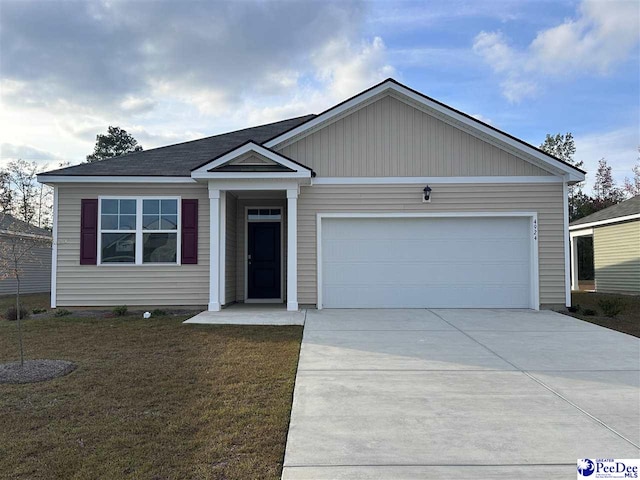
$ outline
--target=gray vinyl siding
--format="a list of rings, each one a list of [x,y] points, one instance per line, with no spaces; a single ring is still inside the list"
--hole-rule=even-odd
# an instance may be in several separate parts
[[[497,147],[391,96],[386,96],[306,136],[288,141],[276,147],[279,152],[311,168],[320,176],[338,177],[423,176],[547,176],[548,172],[513,154]]]
[[[246,257],[246,220],[245,211],[246,207],[278,207],[282,208],[282,246],[282,283],[283,287],[282,294],[284,299],[286,295],[286,268],[287,262],[286,254],[287,250],[286,217],[286,199],[238,199],[237,206],[237,244],[238,246],[236,254],[236,301],[244,303],[246,286],[245,281]]]
[[[28,254],[24,257],[21,268],[20,281],[20,287],[21,293],[32,293],[49,292],[51,285],[51,246],[34,245],[30,250]],[[15,294],[17,285],[15,278],[3,278],[0,274],[0,295],[4,295]],[[10,245],[12,241],[7,235],[0,235],[0,251],[2,251],[6,245]],[[32,241],[24,237],[20,237],[20,242],[30,242]]]
[[[236,266],[237,246],[238,248],[237,235],[237,198],[228,192],[226,199],[226,229],[225,234],[226,244],[225,267],[225,305],[236,301],[236,283],[237,277]]]
[[[640,293],[640,221],[635,221],[600,227],[594,227],[594,258],[596,291],[603,292]]]
[[[539,228],[539,276],[541,304],[565,304],[564,275],[563,192],[561,183],[533,184],[443,184],[433,185],[432,203],[423,203],[421,195],[424,184],[380,185],[318,185],[311,187],[303,187],[298,202],[298,299],[300,304],[317,304],[317,243],[316,229],[317,213],[342,212],[502,212],[507,211],[538,212]]]
[[[61,307],[71,306],[158,305],[206,305],[209,299],[209,202],[207,186],[199,184],[169,184],[161,185],[139,184],[108,185],[102,184],[78,184],[74,185],[60,185],[58,192],[58,259],[57,282],[57,305]],[[198,199],[198,265],[108,265],[96,266],[79,264],[80,232],[80,208],[82,199],[97,198],[101,195],[146,196],[180,196],[187,199]]]

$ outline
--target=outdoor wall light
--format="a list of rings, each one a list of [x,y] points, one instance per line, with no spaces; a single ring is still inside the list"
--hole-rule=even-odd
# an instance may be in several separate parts
[[[423,198],[423,202],[430,202],[431,200],[431,191],[432,191],[431,187],[427,185],[423,190],[424,195]]]

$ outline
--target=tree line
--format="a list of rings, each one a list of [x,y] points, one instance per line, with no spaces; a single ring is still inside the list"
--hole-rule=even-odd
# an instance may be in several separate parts
[[[569,220],[573,221],[619,203],[626,199],[640,194],[640,156],[631,171],[632,177],[626,177],[622,186],[617,185],[613,177],[612,170],[605,158],[600,158],[595,174],[592,190],[589,194],[584,191],[584,182],[569,186]],[[584,162],[575,160],[574,156],[576,151],[575,142],[571,133],[547,135],[544,142],[540,145],[540,149],[569,164],[581,169]]]
[[[50,229],[52,225],[53,192],[52,188],[37,181],[37,175],[55,168],[62,168],[69,166],[69,162],[62,162],[57,164],[40,164],[34,161],[29,162],[21,159],[17,159],[8,163],[4,168],[0,168],[0,213],[5,213],[33,225],[43,228]],[[86,157],[87,163],[103,160],[128,153],[140,151],[143,149],[134,137],[121,128],[109,126],[106,135],[98,134],[93,152]]]

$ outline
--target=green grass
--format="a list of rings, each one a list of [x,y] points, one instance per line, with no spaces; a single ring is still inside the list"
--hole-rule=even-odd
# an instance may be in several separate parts
[[[591,292],[572,292],[572,306],[580,305],[580,310],[576,313],[567,313],[567,314],[588,322],[635,336],[640,338],[640,296],[610,294]],[[602,300],[614,300],[619,299],[624,302],[625,308],[622,313],[613,318],[605,316],[599,303]],[[586,309],[590,309],[595,311],[597,315],[591,316],[587,316],[583,314]]]
[[[34,308],[41,308],[49,310],[50,308],[50,293],[27,294],[20,295],[21,302],[28,310],[31,313]],[[9,307],[15,306],[15,295],[4,295],[0,297],[0,318],[4,318],[4,314]]]
[[[0,386],[0,478],[49,479],[120,478],[139,479],[225,479],[280,478],[296,368],[302,331],[301,327],[250,327],[182,325],[183,317],[166,317],[146,320],[130,316],[106,319],[62,317],[24,321],[26,357],[73,360],[79,368],[70,375],[44,383]],[[0,324],[0,363],[17,360],[16,323],[2,320]]]

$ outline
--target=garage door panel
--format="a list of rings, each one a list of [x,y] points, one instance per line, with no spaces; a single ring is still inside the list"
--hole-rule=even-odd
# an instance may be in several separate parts
[[[411,308],[444,307],[526,308],[530,306],[531,280],[529,222],[527,218],[501,217],[496,218],[329,218],[322,220],[322,284],[323,306],[330,308]]]
[[[451,308],[453,304],[458,308],[527,308],[522,306],[528,304],[528,287],[516,286],[491,286],[485,285],[479,288],[475,286],[457,287],[451,288],[448,284],[438,287],[402,286],[399,291],[392,291],[383,286],[371,287],[329,288],[325,291],[327,304],[327,308],[332,308],[330,305],[339,305],[333,308],[348,308],[340,305],[349,305],[349,308]],[[371,298],[376,298],[380,303],[372,307]]]
[[[501,284],[508,283],[524,283],[528,287],[528,279],[529,265],[523,262],[503,263],[498,265],[494,263],[449,262],[441,261],[437,263],[420,261],[411,263],[381,262],[374,264],[362,262],[342,262],[327,266],[324,278],[327,284],[344,287],[357,284],[365,278],[369,285],[385,284],[392,288],[396,285],[405,284],[409,278],[421,278],[424,284],[436,287],[443,284],[452,285],[477,285],[490,282],[491,278],[502,277]]]

